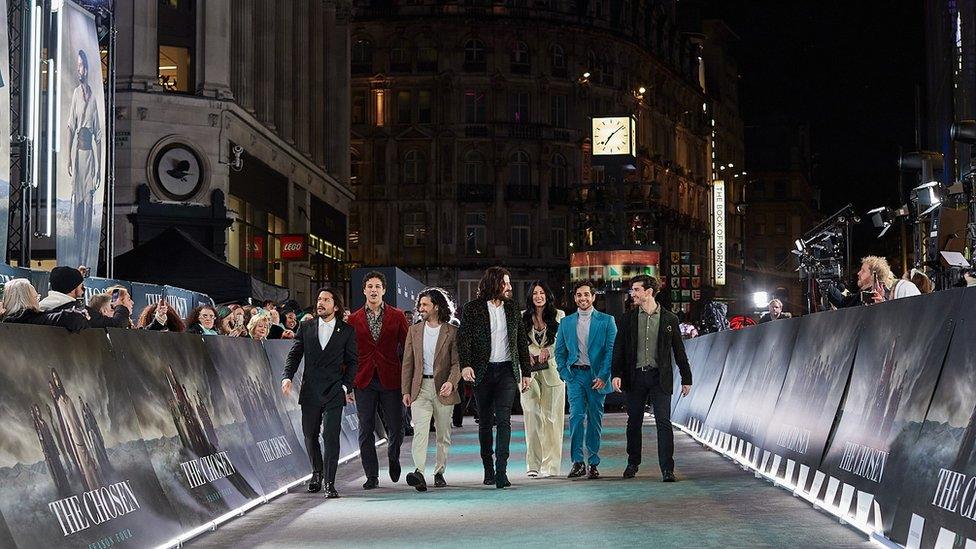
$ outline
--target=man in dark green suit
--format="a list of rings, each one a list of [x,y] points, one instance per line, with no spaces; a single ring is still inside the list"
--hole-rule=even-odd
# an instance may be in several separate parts
[[[484,484],[504,488],[511,485],[506,475],[511,433],[511,411],[520,389],[524,390],[532,382],[528,353],[528,337],[518,309],[512,300],[512,289],[509,272],[500,266],[487,269],[479,285],[477,298],[463,306],[458,347],[463,379],[474,384],[474,391],[479,413],[479,440],[485,473]],[[497,425],[497,438],[494,451],[494,464],[492,458],[493,424]]]

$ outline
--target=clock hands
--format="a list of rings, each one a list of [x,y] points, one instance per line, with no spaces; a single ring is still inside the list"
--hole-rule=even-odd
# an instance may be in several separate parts
[[[607,145],[614,134],[623,129],[623,126],[618,126],[607,138],[603,143],[603,145]]]

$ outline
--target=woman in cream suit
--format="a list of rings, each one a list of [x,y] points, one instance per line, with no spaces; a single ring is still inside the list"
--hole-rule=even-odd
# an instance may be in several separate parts
[[[543,281],[532,282],[523,317],[529,341],[529,353],[533,371],[531,385],[521,393],[521,403],[524,413],[528,476],[532,478],[543,478],[560,475],[565,413],[565,385],[558,375],[554,352],[554,347],[559,321],[566,315],[563,311],[556,308],[553,293]]]

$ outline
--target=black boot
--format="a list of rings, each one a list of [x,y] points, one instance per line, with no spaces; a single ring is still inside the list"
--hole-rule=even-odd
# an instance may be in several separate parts
[[[334,486],[334,482],[328,482],[325,487],[325,495],[327,499],[332,499],[340,497]]]
[[[584,476],[586,473],[586,468],[584,462],[577,462],[573,464],[571,470],[567,478],[576,478]]]
[[[319,492],[322,488],[322,473],[318,472],[313,472],[311,478],[308,483],[307,488],[308,493],[315,493]]]
[[[484,470],[485,471],[483,483],[485,485],[490,485],[495,484],[496,479],[496,475],[493,466],[487,465]]]

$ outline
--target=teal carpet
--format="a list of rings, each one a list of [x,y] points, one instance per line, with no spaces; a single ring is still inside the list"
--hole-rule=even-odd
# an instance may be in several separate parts
[[[445,475],[450,487],[435,489],[419,493],[405,483],[391,484],[386,469],[381,469],[380,488],[367,492],[360,488],[364,479],[359,460],[340,466],[337,487],[343,498],[332,500],[296,489],[191,542],[194,547],[450,547],[565,547],[852,547],[868,545],[865,538],[786,492],[752,476],[724,458],[703,448],[683,433],[676,432],[677,484],[662,484],[656,460],[656,437],[650,419],[645,426],[643,466],[634,481],[619,478],[626,464],[625,415],[606,415],[599,480],[531,479],[525,477],[525,446],[521,418],[513,418],[512,456],[509,474],[513,487],[503,490],[483,486],[476,425],[467,417],[463,428],[453,430],[453,444]],[[409,436],[404,443],[401,458],[404,474],[410,470]],[[568,434],[564,440],[563,475],[570,467]],[[428,464],[429,472],[434,461],[432,436]]]

